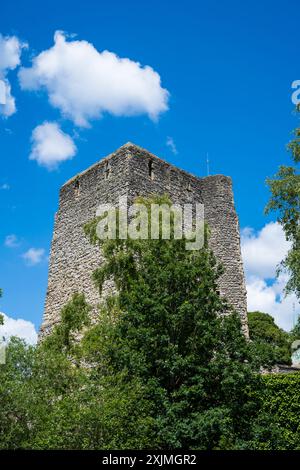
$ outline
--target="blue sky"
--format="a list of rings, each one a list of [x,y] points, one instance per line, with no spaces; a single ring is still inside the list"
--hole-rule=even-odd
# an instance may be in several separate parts
[[[206,154],[209,153],[211,174],[222,173],[233,177],[235,201],[243,231],[243,239],[248,289],[251,294],[251,308],[267,309],[285,329],[292,325],[292,308],[299,309],[295,299],[282,299],[283,279],[276,281],[274,275],[278,256],[285,253],[287,247],[279,227],[273,224],[274,217],[264,217],[263,210],[269,196],[264,180],[275,173],[279,165],[291,162],[285,146],[298,122],[291,99],[291,83],[300,78],[298,61],[299,47],[298,21],[300,6],[298,1],[184,1],[76,1],[56,0],[40,2],[30,0],[26,2],[6,2],[1,5],[0,30],[3,40],[15,36],[23,46],[19,64],[5,71],[5,82],[9,81],[17,110],[9,116],[0,115],[0,202],[1,214],[0,237],[0,285],[4,291],[0,310],[13,319],[32,321],[38,329],[41,320],[46,289],[48,256],[60,186],[69,178],[128,141],[132,141],[174,164],[200,176],[206,176]],[[70,107],[78,107],[74,93],[69,99],[67,112],[49,102],[53,78],[40,77],[35,69],[35,90],[30,90],[20,71],[21,67],[32,69],[32,62],[40,53],[53,47],[56,30],[67,32],[66,42],[86,41],[100,53],[107,50],[142,66],[149,65],[161,78],[159,86],[153,76],[142,100],[132,106],[140,109],[137,115],[129,116],[119,103],[110,103],[106,112],[88,118],[89,128],[78,124]],[[46,122],[56,125],[54,132],[58,131],[69,157],[54,168],[28,158],[33,151],[32,132]],[[155,86],[157,91],[168,90],[168,97],[158,96],[153,120],[146,99],[155,95]],[[118,107],[117,117],[110,111],[113,105]],[[77,76],[74,64],[74,83]],[[168,110],[163,109],[167,102]]]

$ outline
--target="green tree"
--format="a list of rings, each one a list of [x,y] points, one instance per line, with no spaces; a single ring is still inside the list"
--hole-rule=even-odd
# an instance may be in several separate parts
[[[123,381],[123,374],[100,375],[94,364],[82,363],[78,337],[86,327],[89,308],[82,295],[76,294],[63,310],[61,323],[53,330],[52,334],[36,347],[29,346],[16,338],[12,338],[7,346],[6,364],[0,366],[0,449],[104,449],[133,448],[140,449],[155,446],[156,438],[153,431],[152,405],[150,400],[144,398],[144,385],[137,379]]]
[[[25,345],[24,341],[12,338],[6,349],[6,363],[0,365],[0,400],[1,404],[0,411],[0,449],[14,449],[22,447],[22,443],[30,436],[30,422],[32,405],[27,409],[28,400],[27,387],[27,382],[31,374],[33,359],[33,348]]]
[[[271,192],[271,197],[266,209],[266,213],[275,212],[277,216],[277,220],[282,226],[287,239],[291,242],[291,248],[279,267],[279,271],[284,270],[288,272],[290,276],[286,289],[286,293],[295,292],[300,299],[300,176],[299,172],[300,152],[300,127],[294,131],[294,137],[288,145],[288,149],[291,154],[293,162],[293,166],[280,166],[278,173],[272,178],[268,178],[267,183]]]
[[[106,263],[94,272],[94,280],[100,291],[107,279],[114,280],[118,294],[109,298],[101,313],[98,324],[89,330],[83,340],[84,357],[96,366],[102,375],[124,374],[125,383],[136,378],[145,386],[145,397],[155,405],[152,414],[161,448],[175,448],[222,449],[251,447],[253,435],[259,436],[263,428],[257,419],[261,401],[252,391],[261,390],[262,382],[260,376],[256,374],[250,346],[242,333],[240,320],[218,293],[218,280],[223,271],[207,245],[200,251],[186,251],[185,240],[109,240],[102,242],[96,238],[97,219],[85,228],[92,242],[101,244]],[[151,200],[141,200],[149,209],[152,202],[170,202],[155,198]]]
[[[257,311],[248,313],[248,322],[250,339],[252,340],[257,352],[261,357],[262,361],[265,366],[269,366],[275,364],[291,364],[291,338],[289,334],[277,326],[272,316],[266,313]]]
[[[66,304],[61,311],[60,319],[60,323],[54,327],[51,335],[47,336],[42,343],[42,349],[47,351],[48,350],[62,353],[71,354],[76,355],[76,350],[78,349],[79,343],[77,340],[83,328],[90,326],[90,319],[89,315],[91,308],[87,303],[83,294],[75,293],[72,298],[71,301]]]
[[[292,341],[299,340],[300,338],[300,318],[299,316],[295,325],[291,331],[291,339]]]
[[[90,308],[82,294],[74,294],[73,298],[62,310],[60,324],[55,327],[51,335],[42,342],[37,350],[31,394],[36,397],[34,415],[36,415],[35,430],[26,446],[38,449],[102,449],[135,448],[140,449],[151,446],[156,442],[154,434],[149,430],[152,422],[151,413],[151,403],[143,397],[144,386],[136,379],[124,381],[123,374],[100,374],[96,362],[88,363],[82,353],[79,339],[90,324],[89,314]]]
[[[265,383],[263,406],[264,412],[274,417],[274,422],[277,429],[281,436],[281,442],[277,441],[276,448],[279,450],[300,450],[300,429],[299,425],[300,405],[300,372],[286,374],[269,374],[263,377],[264,385]]]
[[[0,449],[174,449],[183,447],[205,449],[275,449],[281,446],[280,429],[274,425],[271,414],[262,407],[264,402],[264,383],[259,373],[260,361],[257,351],[242,333],[240,319],[218,292],[218,280],[223,271],[206,243],[201,251],[186,251],[185,240],[115,240],[105,241],[101,248],[106,260],[93,274],[100,291],[107,280],[114,280],[118,293],[107,297],[100,310],[98,321],[90,324],[90,308],[82,294],[76,294],[62,311],[60,324],[55,327],[50,335],[33,348],[14,338],[9,342],[6,364],[0,367]],[[92,241],[98,243],[95,233],[96,221],[92,221],[86,229]],[[156,199],[144,201],[149,207],[152,202],[162,202]]]

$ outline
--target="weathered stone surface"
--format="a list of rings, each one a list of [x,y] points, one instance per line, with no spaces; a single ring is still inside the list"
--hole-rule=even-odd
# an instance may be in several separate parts
[[[248,335],[247,318],[246,293],[240,247],[239,225],[234,205],[231,179],[222,175],[199,178],[173,166],[134,144],[128,143],[107,157],[65,183],[61,188],[59,209],[56,215],[54,232],[51,250],[48,286],[43,320],[40,335],[47,334],[55,323],[59,322],[61,309],[68,301],[74,292],[84,292],[88,302],[96,308],[101,300],[91,278],[92,273],[102,260],[100,249],[90,244],[83,231],[84,224],[94,218],[99,204],[108,203],[118,204],[120,196],[127,196],[129,203],[138,195],[145,196],[153,194],[169,194],[173,203],[205,203],[205,218],[211,229],[210,244],[215,254],[225,267],[225,272],[220,281],[220,291],[229,301],[241,316],[244,331]],[[108,285],[107,289],[114,288]]]

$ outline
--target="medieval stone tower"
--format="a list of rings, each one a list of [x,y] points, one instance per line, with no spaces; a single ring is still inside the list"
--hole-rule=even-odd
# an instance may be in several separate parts
[[[41,336],[48,333],[59,320],[62,307],[68,302],[74,292],[83,292],[88,302],[96,308],[100,300],[98,292],[94,286],[91,276],[101,261],[101,254],[98,247],[92,246],[84,234],[83,228],[86,223],[95,217],[97,206],[104,203],[118,204],[120,196],[127,195],[129,203],[138,195],[145,196],[152,194],[169,194],[173,203],[204,203],[205,218],[211,230],[210,245],[218,259],[224,264],[225,272],[220,281],[220,293],[225,296],[241,316],[244,330],[247,335],[247,316],[246,293],[240,247],[239,225],[234,205],[231,178],[221,175],[199,178],[173,166],[134,144],[128,143],[67,182],[61,187],[59,209],[56,215],[54,232],[51,250],[48,285],[43,322],[41,328]]]

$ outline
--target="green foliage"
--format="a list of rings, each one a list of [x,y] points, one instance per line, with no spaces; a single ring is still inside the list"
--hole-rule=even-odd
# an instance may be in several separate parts
[[[21,447],[24,440],[30,436],[30,410],[27,409],[27,396],[26,384],[31,375],[33,360],[33,348],[25,345],[23,341],[12,338],[6,352],[6,364],[0,365],[0,401],[1,405],[0,410],[0,449],[4,449],[8,448],[13,449]]]
[[[256,312],[248,312],[248,322],[250,338],[253,342],[255,348],[261,359],[263,366],[269,366],[275,364],[291,364],[291,343],[292,341],[290,335],[275,324],[273,317],[268,314],[256,311]]]
[[[7,363],[0,366],[0,449],[88,449],[149,448],[157,442],[153,431],[152,402],[144,398],[144,387],[138,379],[129,380],[124,378],[124,374],[100,375],[95,368],[90,368],[87,363],[80,363],[80,346],[75,336],[86,326],[86,314],[89,309],[83,297],[76,294],[63,310],[62,323],[54,329],[53,333],[35,348],[28,346],[22,341],[12,337],[7,350]],[[69,319],[72,311],[75,318]]]
[[[186,251],[185,240],[117,240],[100,241],[107,262],[94,273],[94,280],[101,292],[105,280],[113,279],[118,289],[118,296],[109,299],[103,310],[98,324],[88,331],[83,341],[83,348],[86,359],[97,364],[102,374],[121,373],[125,370],[128,381],[137,377],[146,388],[146,397],[153,402],[156,431],[162,448],[186,447],[204,449],[218,449],[248,446],[252,438],[252,424],[257,418],[259,400],[251,393],[251,389],[261,389],[261,378],[254,370],[250,347],[242,333],[239,317],[231,311],[223,298],[218,294],[218,280],[223,271],[212,253],[206,246],[198,252]],[[95,222],[85,229],[92,242],[97,243]],[[153,200],[143,201],[149,206]],[[228,314],[220,316],[220,312]]]
[[[265,396],[266,380],[258,373],[260,362],[256,348],[243,336],[239,317],[218,294],[218,280],[223,271],[206,244],[199,252],[186,251],[185,240],[115,240],[105,241],[101,247],[106,261],[94,274],[94,280],[100,291],[107,280],[114,280],[119,294],[108,297],[102,305],[97,323],[91,325],[89,320],[90,308],[82,294],[76,294],[62,311],[61,320],[50,335],[33,348],[16,339],[11,339],[7,353],[7,363],[0,367],[0,449],[174,449],[179,448],[202,449],[269,449],[284,448],[282,435],[287,436],[281,416],[275,422],[268,406],[269,387]],[[96,225],[94,221],[85,229],[92,241],[98,243],[95,233]]]
[[[281,435],[281,443],[278,447],[278,449],[291,450],[300,450],[300,425],[299,421],[300,411],[300,373],[287,374],[272,374],[264,376],[263,380],[265,384],[264,403],[263,409],[265,413],[273,416],[277,429]]]
[[[44,429],[49,441],[54,434],[59,440],[59,423],[51,420],[57,409],[63,406],[67,399],[72,400],[72,393],[80,388],[80,372],[75,368],[64,354],[44,349],[42,345],[35,348],[27,345],[22,341],[12,337],[8,345],[6,353],[6,363],[0,366],[0,399],[1,403],[0,416],[0,449],[29,448],[39,448],[38,443]],[[72,419],[65,413],[62,422]],[[69,443],[67,434],[65,434],[66,442]]]
[[[34,428],[35,432],[31,434],[30,439],[25,445],[26,448],[43,449],[110,449],[135,448],[139,449],[151,446],[155,441],[155,436],[148,431],[152,423],[151,414],[151,403],[146,401],[143,396],[143,388],[138,381],[125,382],[116,376],[112,378],[92,378],[88,373],[82,374],[73,372],[72,383],[67,383],[67,387],[60,395],[56,393],[50,407],[43,399],[37,412],[33,413],[36,417]]]
[[[54,327],[52,334],[43,341],[43,348],[57,351],[70,353],[72,348],[79,346],[75,340],[82,328],[90,325],[90,320],[89,315],[91,308],[86,302],[83,294],[75,293],[72,299],[61,311],[61,322]]]
[[[300,338],[300,317],[298,317],[297,321],[294,327],[291,331],[290,333],[291,339],[291,341],[299,340]]]
[[[288,149],[291,153],[295,166],[281,166],[274,178],[266,179],[271,192],[271,197],[266,209],[266,213],[275,212],[278,221],[282,226],[287,239],[291,242],[291,248],[286,257],[282,262],[278,271],[287,271],[290,276],[286,289],[286,293],[294,292],[300,298],[300,177],[298,165],[300,161],[300,128],[295,130],[295,137],[288,145]]]
[[[293,159],[295,163],[299,163],[300,161],[300,128],[298,128],[294,130],[294,138],[288,145],[288,150],[291,152],[292,156]],[[299,113],[299,109],[298,107],[298,111]]]

